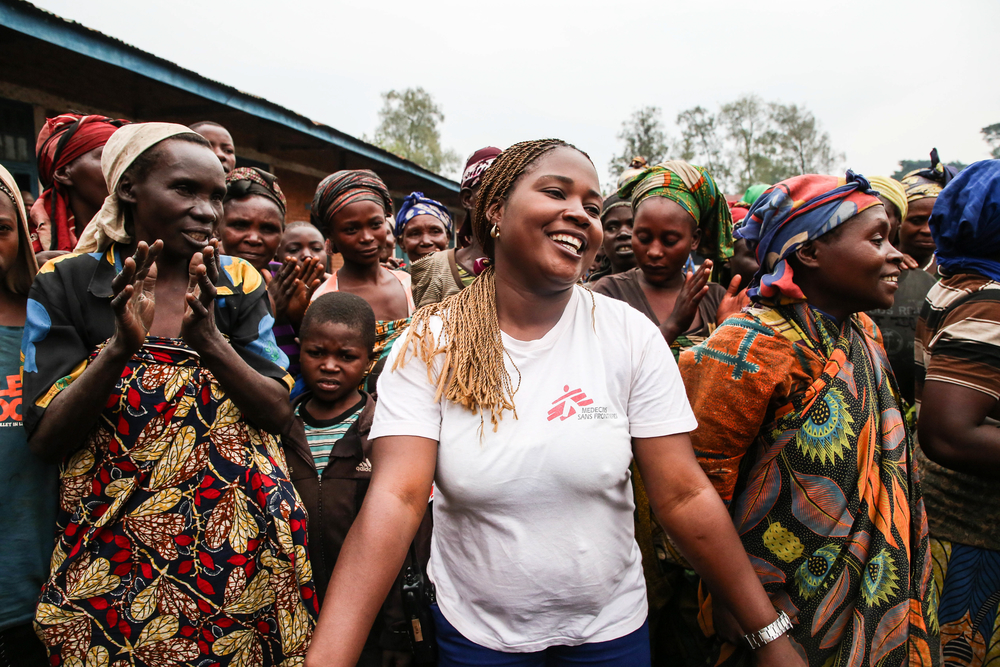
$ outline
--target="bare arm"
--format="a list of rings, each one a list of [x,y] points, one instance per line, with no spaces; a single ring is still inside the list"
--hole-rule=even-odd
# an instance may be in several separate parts
[[[144,284],[162,245],[158,240],[151,249],[141,241],[133,256],[125,259],[122,270],[112,282],[113,295],[112,306],[116,320],[116,330],[104,348],[75,381],[59,393],[52,401],[29,439],[29,446],[35,454],[46,461],[57,461],[82,445],[91,429],[98,420],[130,359],[141,348],[153,318],[152,286]]]
[[[657,518],[691,564],[721,602],[729,608],[741,626],[749,633],[761,629],[777,619],[777,614],[749,561],[724,504],[698,463],[687,433],[664,437],[633,439],[635,459]],[[782,637],[755,651],[754,655],[759,665],[799,666],[803,663],[786,638]]]
[[[974,389],[946,382],[928,380],[924,386],[918,423],[920,445],[926,455],[935,462],[947,468],[981,476],[1000,477],[1000,427],[985,422],[997,409],[998,401],[990,395]]]
[[[292,413],[287,390],[278,382],[262,375],[249,366],[219,332],[214,320],[214,302],[216,295],[214,281],[217,276],[208,274],[217,271],[214,256],[215,249],[210,245],[201,253],[194,253],[189,268],[189,285],[186,297],[186,307],[180,335],[199,355],[203,366],[212,372],[228,396],[251,423],[273,434],[284,435],[291,424]]]
[[[437,441],[421,437],[397,436],[376,439],[373,447],[371,484],[359,514],[346,538],[331,579],[321,613],[306,660],[306,667],[355,667],[378,612],[398,574],[427,506],[436,465]]]

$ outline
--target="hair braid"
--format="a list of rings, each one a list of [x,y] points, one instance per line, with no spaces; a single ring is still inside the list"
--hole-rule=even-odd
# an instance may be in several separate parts
[[[504,411],[509,410],[518,419],[513,398],[519,386],[514,386],[504,364],[504,351],[496,309],[495,271],[491,265],[468,287],[438,303],[423,307],[414,314],[400,353],[392,369],[404,366],[408,351],[427,364],[429,380],[436,385],[435,401],[446,399],[479,414],[483,421],[485,411],[489,410],[492,427],[495,432]],[[560,147],[576,148],[560,140],[548,139],[517,143],[503,151],[482,175],[472,226],[473,233],[491,259],[495,256],[488,215],[492,206],[505,200],[518,180],[543,154]],[[432,376],[432,364],[437,354],[444,354],[444,362],[437,379]],[[433,317],[441,318],[442,328],[436,339],[429,325]]]

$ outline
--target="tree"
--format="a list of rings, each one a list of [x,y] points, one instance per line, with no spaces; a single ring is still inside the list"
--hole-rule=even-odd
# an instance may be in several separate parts
[[[829,134],[821,131],[814,115],[809,111],[794,104],[788,105],[772,102],[769,106],[769,113],[772,127],[768,134],[769,141],[776,150],[773,163],[774,171],[771,182],[802,174],[817,173],[830,173],[835,167],[837,162],[842,162],[846,156],[837,153],[832,149]]]
[[[696,106],[678,114],[676,121],[681,130],[682,151],[680,157],[684,160],[706,168],[719,183],[728,181],[730,174],[723,157],[724,144],[720,130],[720,123],[717,116],[701,106]]]
[[[730,143],[726,150],[731,174],[737,189],[741,191],[756,182],[770,182],[773,166],[769,141],[773,139],[768,133],[769,119],[766,106],[757,95],[745,95],[733,102],[721,105],[719,121],[725,132],[724,138]]]
[[[372,142],[384,149],[436,173],[455,172],[461,164],[460,156],[452,150],[446,150],[441,147],[439,126],[444,120],[444,114],[428,92],[420,87],[400,91],[392,90],[382,94],[383,106],[379,113],[379,123]]]
[[[1000,159],[1000,123],[996,123],[989,126],[982,128],[981,132],[990,149],[992,158]]]
[[[623,122],[621,130],[617,136],[624,146],[622,153],[612,159],[609,165],[609,173],[613,179],[617,179],[620,173],[627,167],[634,156],[643,156],[649,165],[653,165],[663,161],[668,153],[667,137],[663,129],[660,108],[655,106],[647,106],[634,111],[628,120]]]

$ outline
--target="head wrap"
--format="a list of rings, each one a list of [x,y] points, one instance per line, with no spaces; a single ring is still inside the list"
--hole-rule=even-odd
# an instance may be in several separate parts
[[[286,212],[286,199],[280,187],[277,177],[270,173],[256,167],[237,167],[226,176],[227,192],[224,202],[236,199],[240,199],[247,196],[254,195],[266,197],[277,204],[283,216]]]
[[[745,204],[742,202],[737,203],[732,203],[729,205],[732,218],[734,231],[742,226],[749,211],[750,204]]]
[[[7,287],[14,293],[27,296],[34,277],[38,269],[37,262],[31,243],[27,217],[19,187],[14,178],[4,167],[0,164],[0,197],[6,197],[11,201],[16,212],[19,245],[17,259],[14,265],[8,272],[6,278]]]
[[[931,162],[930,168],[920,169],[909,172],[902,180],[908,202],[926,198],[937,197],[945,186],[959,173],[956,168],[944,165],[939,159],[937,149],[933,148],[930,154]]]
[[[906,192],[902,183],[891,177],[873,176],[868,179],[873,189],[877,191],[879,195],[885,198],[895,206],[899,212],[900,222],[906,218],[908,211],[908,202]]]
[[[617,183],[618,190],[620,190],[624,183],[630,180],[645,169],[647,168],[647,162],[645,158],[641,156],[635,156],[619,176]]]
[[[759,197],[770,187],[768,184],[760,183],[752,185],[748,188],[740,199],[739,203],[744,205],[747,209],[754,204]]]
[[[39,180],[45,188],[32,208],[30,227],[33,233],[35,251],[52,250],[72,250],[76,243],[75,220],[70,205],[69,194],[65,186],[55,181],[55,172],[94,149],[104,146],[113,133],[129,121],[112,119],[101,115],[86,115],[66,113],[48,119],[37,137],[36,150]]]
[[[405,198],[395,218],[394,235],[399,238],[406,224],[415,217],[422,215],[430,215],[441,221],[450,234],[452,230],[452,218],[446,207],[438,201],[424,197],[423,192],[413,192]]]
[[[461,178],[461,189],[473,189],[478,186],[480,180],[482,175],[485,171],[502,151],[498,148],[494,147],[485,147],[474,152],[468,159]]]
[[[631,203],[627,200],[623,199],[616,194],[613,194],[605,199],[603,203],[600,217],[603,223],[607,215],[614,209],[622,207],[631,207]]]
[[[974,163],[967,167],[948,184],[937,198],[929,222],[930,230],[937,246],[936,253],[938,264],[942,271],[949,275],[966,272],[975,272],[986,276],[995,281],[1000,281],[1000,160],[992,159]]]
[[[384,182],[372,170],[342,170],[328,176],[319,183],[311,205],[311,222],[326,235],[328,227],[337,213],[350,204],[361,201],[371,201],[381,204],[386,214],[391,214],[393,209],[390,195]]]
[[[793,281],[793,270],[787,259],[806,243],[822,236],[861,212],[881,203],[865,177],[848,170],[845,178],[812,174],[794,177],[780,182],[761,195],[750,210],[737,236],[747,240],[754,252],[760,268],[748,286],[748,294],[754,301],[769,300],[781,304],[805,300],[805,296]]]
[[[732,219],[725,197],[708,171],[703,168],[680,161],[667,161],[652,167],[646,167],[638,170],[621,185],[618,192],[619,197],[630,199],[633,211],[637,210],[640,204],[649,197],[663,197],[677,203],[693,217],[702,235],[698,253],[713,260],[724,260],[732,256]]]
[[[114,242],[128,243],[131,239],[125,227],[125,209],[121,205],[116,191],[122,176],[138,157],[163,140],[176,136],[186,134],[202,137],[197,133],[182,125],[171,123],[137,123],[124,126],[115,132],[105,146],[101,163],[109,194],[100,210],[85,230],[76,248],[77,253],[102,251]]]

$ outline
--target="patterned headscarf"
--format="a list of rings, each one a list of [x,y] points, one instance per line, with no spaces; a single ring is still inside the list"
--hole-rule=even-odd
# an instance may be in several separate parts
[[[108,140],[102,155],[101,165],[109,193],[101,209],[84,231],[75,249],[78,253],[104,251],[112,242],[129,242],[131,238],[125,228],[125,210],[120,204],[116,191],[122,176],[138,157],[160,142],[175,136],[189,134],[202,138],[199,134],[182,125],[171,123],[136,123],[123,126]]]
[[[622,207],[630,207],[631,203],[627,200],[623,199],[616,194],[613,194],[604,200],[600,217],[603,223],[608,215],[614,209]]]
[[[657,196],[666,198],[680,205],[693,217],[702,234],[699,254],[714,260],[724,260],[732,257],[732,218],[725,197],[709,172],[703,168],[680,161],[668,161],[657,165],[640,169],[620,185],[618,196],[630,200],[634,212],[646,198]]]
[[[283,216],[286,212],[286,199],[280,187],[277,177],[270,173],[254,167],[237,167],[226,176],[227,192],[224,202],[252,195],[258,195],[268,198],[277,204]]]
[[[75,230],[76,222],[70,207],[69,194],[65,186],[53,180],[55,172],[94,149],[104,146],[115,131],[129,121],[114,119],[99,115],[86,115],[66,113],[48,119],[37,137],[36,150],[39,179],[45,189],[32,207],[29,224],[35,252],[46,250],[72,250],[77,242]]]
[[[892,177],[874,176],[868,179],[873,189],[877,191],[879,195],[885,198],[897,208],[899,212],[900,221],[905,220],[908,213],[908,201],[904,185]]]
[[[33,279],[38,269],[37,261],[29,239],[30,235],[27,218],[20,190],[14,178],[4,167],[0,164],[0,197],[7,197],[12,203],[17,217],[18,235],[18,255],[14,265],[7,271],[6,282],[9,291],[24,296],[28,295]]]
[[[950,275],[966,272],[978,273],[1000,282],[1000,209],[1000,160],[992,159],[974,163],[967,167],[948,184],[937,198],[929,222],[930,230],[937,246],[936,253],[938,264],[943,273]]]
[[[767,300],[780,304],[791,303],[805,300],[805,296],[794,282],[792,268],[787,259],[806,243],[822,236],[868,208],[881,204],[866,178],[848,169],[845,178],[812,174],[798,176],[778,183],[758,198],[746,218],[744,226],[736,232],[738,237],[746,239],[754,251],[760,268],[748,286],[748,294],[753,301]]]
[[[405,198],[395,218],[394,235],[399,238],[408,222],[415,217],[422,215],[430,215],[441,221],[450,234],[452,230],[452,218],[446,207],[438,201],[424,197],[423,192],[413,192]]]
[[[381,204],[386,214],[391,214],[393,209],[391,198],[384,182],[372,170],[342,170],[328,176],[319,183],[311,205],[311,222],[326,235],[329,227],[335,215],[348,205],[361,201],[371,201]]]
[[[749,211],[750,205],[741,202],[737,203],[730,204],[730,212],[733,222],[733,230],[739,229],[742,226]]]
[[[501,149],[494,147],[485,147],[474,152],[468,159],[461,178],[461,188],[464,189],[468,188],[473,189],[478,185],[482,175],[485,171],[502,151]]]
[[[931,164],[930,168],[920,169],[909,172],[902,180],[902,185],[904,186],[908,202],[916,201],[920,199],[937,197],[945,186],[959,173],[955,167],[947,166],[940,162],[937,149],[933,148],[930,154]]]

